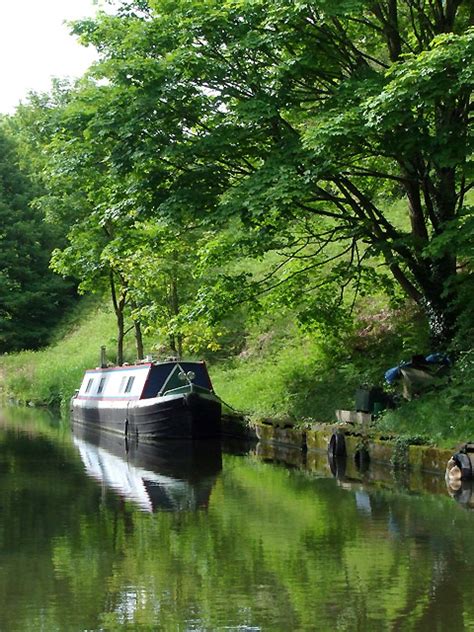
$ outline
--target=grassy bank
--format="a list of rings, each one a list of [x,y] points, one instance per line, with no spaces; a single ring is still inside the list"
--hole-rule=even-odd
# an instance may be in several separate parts
[[[3,401],[12,401],[16,403],[40,406],[64,407],[80,383],[85,368],[98,365],[101,344],[113,347],[114,317],[111,312],[94,302],[87,300],[82,303],[74,314],[67,317],[56,332],[55,340],[48,348],[37,351],[26,351],[15,354],[5,355],[0,358],[0,394]]]
[[[285,313],[254,326],[248,335],[245,347],[238,356],[218,361],[210,359],[212,377],[216,391],[231,407],[255,417],[290,420],[296,424],[310,422],[334,422],[336,408],[353,408],[355,389],[363,383],[373,384],[382,383],[384,370],[412,353],[407,341],[408,325],[401,316],[397,327],[387,330],[378,325],[367,335],[357,331],[343,341],[329,340],[321,335],[300,333]],[[90,301],[84,301],[74,315],[67,318],[57,332],[55,342],[45,350],[7,355],[0,358],[0,391],[3,401],[40,406],[60,406],[66,411],[70,397],[81,382],[84,369],[98,365],[100,345],[106,344],[111,356],[115,347],[114,332],[114,315],[110,309]],[[381,416],[376,423],[376,429],[406,436],[425,437],[426,441],[441,446],[451,446],[474,438],[472,415],[474,408],[474,353],[464,355],[444,383],[438,389]],[[129,339],[126,351],[127,359],[133,360],[133,340]]]
[[[461,355],[445,380],[437,389],[426,393],[410,402],[406,402],[398,408],[392,411],[386,411],[377,422],[377,428],[384,432],[391,432],[410,437],[422,437],[425,441],[441,447],[452,447],[465,442],[470,442],[474,440],[474,352],[472,351]]]
[[[232,406],[253,416],[288,419],[296,423],[313,420],[320,421],[333,421],[336,400],[339,406],[348,407],[359,380],[350,367],[329,356],[318,340],[308,336],[304,336],[294,333],[286,339],[274,342],[263,349],[250,345],[250,350],[240,356],[220,363],[212,367],[212,375],[215,388],[225,402],[229,402]]]

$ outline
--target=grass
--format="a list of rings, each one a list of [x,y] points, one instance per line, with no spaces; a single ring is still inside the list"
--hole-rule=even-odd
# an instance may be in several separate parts
[[[334,422],[336,408],[353,408],[355,389],[363,383],[382,384],[384,370],[418,350],[410,346],[410,340],[421,340],[409,310],[405,315],[397,313],[397,328],[386,329],[389,319],[369,316],[361,330],[355,331],[343,340],[329,340],[315,333],[305,334],[297,329],[290,314],[269,315],[253,326],[247,338],[245,348],[238,356],[210,363],[210,371],[215,390],[228,405],[255,418],[289,419],[298,424],[309,421]],[[74,314],[67,316],[56,334],[55,342],[46,349],[2,356],[0,360],[0,397],[5,401],[38,406],[61,407],[66,410],[71,396],[82,380],[84,369],[98,365],[100,346],[105,344],[112,355],[115,347],[115,326],[113,310],[86,299]],[[378,430],[403,437],[424,436],[428,442],[439,446],[448,447],[474,439],[474,424],[472,418],[474,407],[474,352],[465,355],[452,371],[449,380],[440,388],[381,416],[377,422]],[[133,341],[130,337],[126,351],[127,360],[133,359]]]
[[[461,443],[474,441],[474,350],[460,358],[455,366],[451,371],[448,379],[435,390],[428,392],[392,411],[386,411],[377,422],[377,428],[383,432],[394,433],[408,436],[423,435],[428,442],[441,447],[451,448]]]
[[[216,391],[226,403],[254,418],[288,419],[298,423],[309,421],[334,422],[336,408],[352,409],[354,405],[354,393],[360,382],[355,365],[340,365],[324,354],[315,342],[298,339],[298,343],[257,359],[235,360],[213,368],[212,375]],[[425,443],[448,448],[470,441],[474,441],[474,388],[474,370],[468,375],[457,366],[452,371],[449,381],[432,392],[428,392],[410,402],[404,402],[395,410],[385,411],[376,423],[375,430],[405,438],[423,437]]]
[[[90,300],[84,300],[75,313],[66,317],[61,325],[60,335],[56,335],[54,343],[45,349],[36,351],[25,351],[15,354],[1,356],[0,361],[0,394],[3,401],[12,401],[16,403],[50,407],[66,406],[75,389],[79,387],[85,369],[98,364],[101,344],[105,344],[110,352],[114,347],[113,333],[115,329],[113,312]]]
[[[343,371],[334,366],[325,355],[316,341],[308,337],[299,336],[287,346],[263,354],[258,357],[246,357],[227,362],[212,368],[212,378],[216,391],[224,401],[236,409],[256,417],[286,418],[301,423],[309,420],[326,421],[333,421],[337,401],[341,407],[347,406],[352,399],[357,379],[341,379]]]
[[[255,326],[247,344],[247,353],[232,359],[211,364],[211,373],[216,392],[234,408],[257,416],[284,417],[299,421],[307,419],[333,420],[336,401],[346,405],[352,397],[354,386],[354,376],[344,375],[344,366],[336,367],[322,350],[317,338],[299,334],[286,313],[278,318]],[[84,370],[98,364],[100,346],[105,344],[110,352],[115,348],[115,326],[113,312],[87,299],[75,313],[65,319],[52,345],[40,351],[27,351],[0,357],[0,394],[3,400],[23,404],[66,408],[70,398],[82,380]],[[133,348],[128,348],[128,357],[133,359]],[[333,385],[338,382],[337,397]]]
[[[281,313],[278,318],[270,318],[257,324],[247,341],[245,351],[238,356],[212,367],[212,378],[217,393],[233,407],[256,417],[273,417],[290,419],[296,422],[311,420],[326,422],[335,421],[335,409],[353,409],[355,389],[363,384],[381,384],[385,370],[415,352],[407,344],[407,331],[416,327],[411,309],[399,314],[390,320],[385,313],[370,314],[366,307],[365,320],[360,321],[358,328],[340,337],[329,338],[317,332],[302,333],[292,322],[291,314]],[[413,339],[421,337],[421,332],[413,332]]]
[[[409,309],[405,314],[398,313],[397,325],[389,331],[384,320],[379,318],[369,335],[365,326],[363,336],[358,332],[340,344],[300,333],[276,323],[272,329],[277,338],[266,345],[257,344],[259,338],[248,341],[247,352],[236,358],[212,367],[213,382],[217,392],[225,402],[257,419],[262,417],[292,420],[298,424],[308,421],[335,422],[335,409],[353,409],[355,389],[362,384],[382,384],[384,371],[417,351],[425,351],[415,346],[423,340],[423,331],[418,331],[412,313]],[[410,402],[402,402],[397,409],[385,412],[376,422],[376,429],[384,433],[397,435],[403,438],[424,437],[427,443],[449,448],[474,439],[474,350],[459,359],[446,380],[433,390]]]

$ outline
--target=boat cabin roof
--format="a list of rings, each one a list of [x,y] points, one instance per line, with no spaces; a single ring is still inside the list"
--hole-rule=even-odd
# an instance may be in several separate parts
[[[125,399],[130,400],[145,399],[160,396],[166,391],[183,386],[189,379],[192,383],[212,391],[212,385],[204,362],[176,361],[168,361],[156,363],[145,363],[134,365],[91,369],[86,371],[77,397],[83,399]]]

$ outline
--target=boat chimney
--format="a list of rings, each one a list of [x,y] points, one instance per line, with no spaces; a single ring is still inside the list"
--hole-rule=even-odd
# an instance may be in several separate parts
[[[107,366],[106,350],[106,346],[101,346],[100,351],[100,367],[102,368],[106,368]]]

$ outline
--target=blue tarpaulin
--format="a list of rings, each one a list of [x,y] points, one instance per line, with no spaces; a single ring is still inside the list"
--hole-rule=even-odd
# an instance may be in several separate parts
[[[448,356],[437,352],[429,354],[426,356],[416,356],[410,361],[401,362],[398,366],[389,369],[384,373],[385,381],[389,384],[393,384],[397,379],[401,377],[401,371],[403,368],[420,367],[420,365],[427,364],[431,365],[438,364],[446,366],[450,366],[451,362]]]

